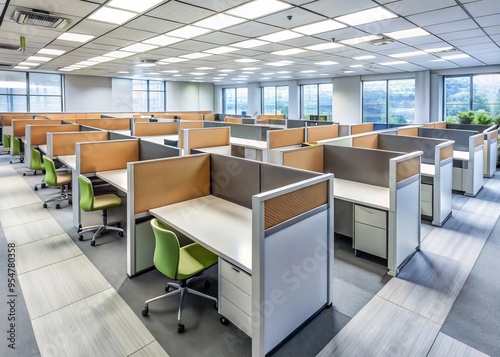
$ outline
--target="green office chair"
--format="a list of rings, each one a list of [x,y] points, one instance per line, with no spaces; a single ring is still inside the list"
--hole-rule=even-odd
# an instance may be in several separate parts
[[[7,149],[1,152],[2,155],[7,154],[9,154],[10,144],[10,136],[5,134],[3,134],[2,139],[2,144],[4,149]]]
[[[180,247],[177,237],[170,229],[156,219],[152,219],[151,224],[155,237],[156,244],[153,259],[156,269],[168,277],[179,281],[179,284],[172,283],[168,282],[165,291],[168,293],[146,301],[144,309],[142,311],[142,316],[147,316],[149,312],[149,303],[157,300],[176,295],[180,295],[178,311],[178,333],[184,332],[184,326],[181,322],[182,308],[185,293],[189,293],[206,298],[215,302],[217,308],[217,299],[213,297],[187,287],[188,280],[204,271],[217,263],[218,257],[197,243],[193,243],[183,247]],[[209,287],[209,282],[205,281],[205,287]],[[170,287],[177,290],[169,292]]]
[[[67,191],[72,180],[71,173],[60,173],[56,172],[55,162],[50,158],[44,155],[43,159],[45,171],[45,184],[52,187],[60,187],[60,192],[58,195],[47,200],[43,204],[43,208],[47,208],[47,203],[57,201],[56,208],[57,209],[61,208],[60,203],[67,200],[68,204],[72,204],[71,193],[70,195]]]
[[[11,155],[14,156],[18,156],[20,164],[24,162],[24,146],[20,138],[14,137],[12,138],[12,142]],[[15,162],[11,159],[10,164],[12,164]]]
[[[45,173],[45,168],[43,163],[41,154],[39,150],[35,148],[32,148],[31,151],[30,166],[29,164],[30,171],[23,172],[23,176],[26,176],[29,172],[36,176],[37,172],[37,171],[41,171],[44,175]],[[38,189],[37,185],[38,186],[42,185],[42,188],[45,184],[41,183],[34,186],[34,190],[37,191]]]
[[[100,210],[103,210],[102,219],[102,224],[100,225],[85,227],[79,227],[77,231],[80,234],[78,239],[82,241],[84,237],[83,237],[82,233],[91,231],[95,231],[95,232],[90,243],[91,246],[95,246],[95,240],[98,235],[106,231],[112,230],[119,232],[119,236],[124,237],[124,231],[119,226],[119,222],[115,223],[107,223],[107,209],[121,206],[122,202],[121,198],[114,194],[107,194],[96,196],[94,194],[92,183],[87,177],[81,175],[79,176],[80,200],[80,206],[84,211],[89,212]],[[110,226],[117,223],[118,227]]]

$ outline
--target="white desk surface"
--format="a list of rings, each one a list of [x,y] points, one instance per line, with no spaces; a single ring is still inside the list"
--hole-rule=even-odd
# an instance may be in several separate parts
[[[164,145],[164,141],[165,139],[173,141],[178,141],[178,135],[174,134],[176,135],[165,135],[145,136],[139,136],[140,139],[146,141]]]
[[[112,170],[96,172],[96,176],[109,183],[120,190],[126,193],[127,191],[127,169],[118,169],[116,170]]]
[[[149,211],[156,218],[179,231],[217,255],[249,273],[252,271],[252,210],[247,208],[210,195],[153,209]]]
[[[427,164],[421,163],[421,173],[422,175],[434,177],[435,175],[435,165],[431,164]]]
[[[213,147],[201,148],[194,149],[192,150],[197,150],[204,151],[204,152],[217,154],[231,156],[231,146],[229,145],[225,145],[227,146],[217,146]]]
[[[460,151],[454,150],[453,153],[453,159],[465,161],[468,161],[469,159],[469,152],[465,151]]]
[[[12,135],[12,126],[3,126],[2,130],[2,134],[5,135]]]
[[[263,141],[248,139],[239,138],[231,137],[229,142],[233,145],[249,148],[258,149],[264,150],[262,149],[267,149],[267,142]]]
[[[334,198],[340,199],[347,201],[364,205],[388,211],[390,208],[390,199],[389,188],[372,185],[336,178],[334,180]]]
[[[63,156],[58,156],[57,159],[67,166],[69,168],[73,170],[76,168],[76,155],[61,155]]]
[[[47,153],[47,145],[39,145],[38,148],[45,153]]]

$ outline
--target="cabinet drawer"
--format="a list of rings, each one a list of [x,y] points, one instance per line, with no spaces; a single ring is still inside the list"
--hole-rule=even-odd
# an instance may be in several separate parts
[[[421,202],[421,214],[424,215],[432,217],[433,210],[432,203],[433,202]]]
[[[231,283],[235,285],[242,290],[247,294],[251,296],[252,286],[252,280],[250,275],[226,261],[222,259],[219,259],[219,264],[220,268],[221,276]]]
[[[432,185],[425,184],[421,184],[421,201],[424,202],[432,202],[432,195],[433,189]]]
[[[366,207],[363,206],[355,205],[355,222],[363,223],[366,224],[384,229],[386,229],[386,212],[384,211]]]
[[[221,286],[221,295],[231,302],[245,313],[251,317],[252,311],[252,305],[251,296],[247,294],[242,290],[222,277],[221,276],[219,283]]]
[[[355,236],[354,241],[355,249],[374,255],[384,258],[387,258],[387,231],[383,229],[357,222],[355,222]]]
[[[246,314],[225,298],[221,296],[219,303],[219,312],[242,331],[250,337],[252,336],[252,321],[251,317]]]

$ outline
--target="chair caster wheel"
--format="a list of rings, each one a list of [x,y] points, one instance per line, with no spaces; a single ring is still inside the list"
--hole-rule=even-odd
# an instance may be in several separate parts
[[[183,333],[185,329],[185,326],[182,324],[178,324],[178,330],[177,328],[178,333]]]
[[[221,324],[227,326],[229,324],[229,320],[223,316],[220,319]]]
[[[35,186],[34,189],[34,191],[38,191],[38,187]]]
[[[71,205],[72,205],[72,200],[70,200],[72,199],[68,200],[68,204]]]
[[[26,176],[26,173],[23,173],[23,176]]]
[[[47,204],[44,203],[42,207],[45,208],[47,208]]]
[[[80,232],[82,229],[83,228],[81,224],[79,224],[77,229],[77,233],[81,233]]]
[[[204,286],[205,288],[209,288],[211,285],[210,281],[206,280],[205,279]]]
[[[93,239],[90,243],[91,246],[95,246],[95,244],[96,244],[94,240]]]
[[[79,241],[83,241],[84,238],[83,235],[79,235],[78,239]]]
[[[41,186],[41,188],[46,188],[46,184],[44,183],[42,183]]]
[[[170,292],[170,286],[167,285],[165,288],[165,292],[167,293]]]
[[[116,225],[116,227],[121,228],[121,222],[117,222]]]
[[[119,234],[120,237],[124,237],[124,232],[120,231]]]
[[[144,317],[148,316],[149,311],[148,307],[145,307],[142,311],[142,316]]]
[[[56,206],[56,209],[60,209],[61,208],[60,204],[56,204],[55,208]]]

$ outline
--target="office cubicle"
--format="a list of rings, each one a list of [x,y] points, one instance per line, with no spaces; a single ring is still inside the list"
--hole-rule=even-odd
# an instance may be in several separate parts
[[[333,260],[333,185],[332,176],[277,166],[231,157],[212,154],[200,154],[183,157],[128,163],[128,194],[127,271],[130,277],[153,266],[152,252],[138,251],[148,244],[144,238],[151,217],[155,216],[171,227],[198,242],[219,256],[219,312],[252,338],[252,354],[262,356],[271,351],[305,322],[332,302]],[[314,258],[315,269],[297,286],[282,278],[292,266],[303,263]],[[245,283],[247,287],[240,300],[228,293],[234,285]],[[262,310],[279,291],[281,303],[273,306],[273,314],[264,314]],[[237,282],[229,273],[234,270],[239,272]]]
[[[431,220],[433,225],[442,226],[452,213],[452,204],[451,206],[452,193],[453,141],[451,140],[395,135],[390,134],[373,132],[335,139],[323,142],[332,145],[354,147],[408,153],[418,151],[422,151],[421,164],[421,214],[423,219]]]
[[[339,136],[347,136],[359,134],[374,131],[374,123],[358,123],[356,124],[339,124]]]
[[[387,260],[388,275],[397,275],[402,266],[406,263],[420,246],[420,158],[423,152],[404,153],[331,145],[327,144],[293,149],[281,152],[283,165],[317,172],[334,173],[334,188],[335,208],[334,212],[335,232],[353,238],[354,253],[365,252]]]
[[[475,196],[483,186],[483,168],[484,158],[483,149],[484,141],[483,134],[476,131],[428,128],[413,126],[415,127],[404,127],[397,130],[398,135],[416,136],[440,139],[445,139],[454,141],[453,156],[453,175],[452,186],[453,190],[463,192],[468,196]]]
[[[306,140],[305,128],[296,128],[292,129],[288,129],[269,131],[267,134],[268,162],[275,164],[282,164],[282,151],[287,150],[294,148],[301,147]]]
[[[231,136],[233,137],[245,139],[262,141],[266,141],[268,131],[273,130],[278,128],[266,125],[241,124],[226,122],[205,122],[203,126],[208,128],[213,127],[222,127],[226,126],[231,128]]]
[[[316,126],[306,127],[305,134],[305,142],[312,144],[317,142],[321,140],[325,140],[339,137],[339,125],[335,124],[334,125],[324,126]]]
[[[286,127],[289,128],[296,128],[314,126],[322,126],[336,124],[340,124],[335,122],[331,121],[309,120],[301,119],[287,119],[286,122]]]

